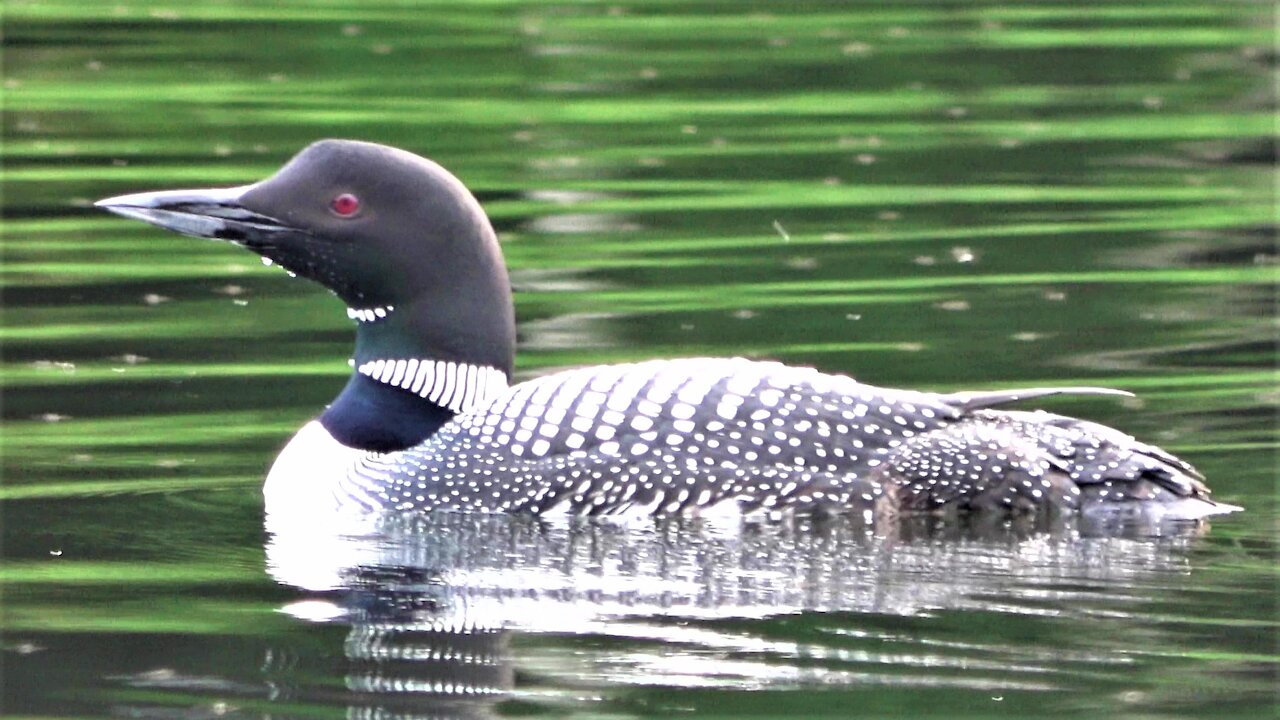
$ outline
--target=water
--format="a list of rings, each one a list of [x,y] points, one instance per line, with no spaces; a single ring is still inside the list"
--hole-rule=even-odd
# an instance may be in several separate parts
[[[3,710],[27,716],[331,717],[959,716],[1258,717],[1276,712],[1274,121],[1270,6],[1259,3],[561,3],[113,3],[15,1],[6,4],[4,163]],[[1205,526],[1120,530],[1077,524],[856,528],[839,522],[729,529],[678,523],[638,528],[540,527],[518,519],[424,519],[342,542],[327,527],[264,531],[259,486],[276,449],[341,387],[352,330],[340,306],[324,292],[230,247],[175,237],[90,210],[90,200],[127,191],[253,182],[313,138],[348,136],[403,146],[439,160],[475,189],[499,229],[517,290],[522,376],[572,364],[695,354],[764,356],[849,373],[878,384],[945,389],[1068,382],[1129,388],[1141,399],[1058,398],[1047,407],[1109,423],[1178,452],[1204,471],[1219,498],[1248,509]]]

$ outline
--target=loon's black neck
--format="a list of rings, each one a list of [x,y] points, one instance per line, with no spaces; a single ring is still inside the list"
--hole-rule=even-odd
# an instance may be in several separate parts
[[[334,438],[346,446],[363,450],[390,452],[406,449],[418,444],[432,435],[455,415],[452,411],[401,389],[384,384],[355,372],[340,394],[318,419],[322,425]]]
[[[470,315],[442,306],[442,300],[427,295],[404,303],[349,309],[348,315],[357,321],[356,347],[352,357],[355,371],[344,389],[319,419],[333,437],[348,447],[383,452],[399,451],[421,443],[449,421],[467,397],[479,403],[481,392],[489,396],[508,382],[514,362],[514,326],[509,293],[504,276],[499,288],[490,288],[489,312],[480,312],[473,300]],[[449,381],[435,384],[442,392],[430,393],[436,369],[448,370]],[[369,366],[380,361],[387,373],[371,373]],[[475,393],[463,392],[464,386],[471,386]],[[411,384],[416,374],[421,385]],[[398,372],[393,374],[390,368],[398,364]],[[432,365],[418,373],[418,366]]]

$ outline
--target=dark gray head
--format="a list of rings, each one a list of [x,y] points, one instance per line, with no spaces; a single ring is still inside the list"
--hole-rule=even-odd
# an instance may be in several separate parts
[[[167,191],[120,196],[98,201],[99,207],[188,235],[233,242],[330,289],[348,305],[348,315],[357,321],[356,375],[322,420],[349,444],[386,450],[419,440],[440,421],[505,382],[513,367],[515,334],[509,281],[494,232],[478,202],[457,178],[435,163],[399,149],[363,142],[327,139],[310,145],[269,178],[251,185],[227,189]]]
[[[514,350],[514,322],[506,271],[493,230],[478,202],[456,177],[432,161],[398,149],[365,142],[325,139],[302,150],[273,176],[252,185],[229,189],[169,191],[121,196],[98,201],[97,206],[185,234],[233,242],[330,289],[347,304],[355,318],[362,319],[356,362],[386,357],[430,357],[494,367],[510,373]]]

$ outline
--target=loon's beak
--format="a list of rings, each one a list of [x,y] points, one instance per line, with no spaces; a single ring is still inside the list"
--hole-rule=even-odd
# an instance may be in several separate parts
[[[254,185],[220,189],[182,190],[129,194],[96,201],[95,206],[125,217],[136,219],[189,236],[229,241],[255,249],[270,246],[272,238],[285,233],[295,233],[299,230],[273,218],[256,213],[244,207],[240,200]]]

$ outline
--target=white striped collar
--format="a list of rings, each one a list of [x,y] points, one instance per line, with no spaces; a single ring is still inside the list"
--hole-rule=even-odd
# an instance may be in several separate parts
[[[454,412],[465,412],[501,394],[508,386],[506,373],[492,367],[436,360],[416,359],[378,359],[365,362],[358,367],[358,372],[382,383],[408,390]]]

